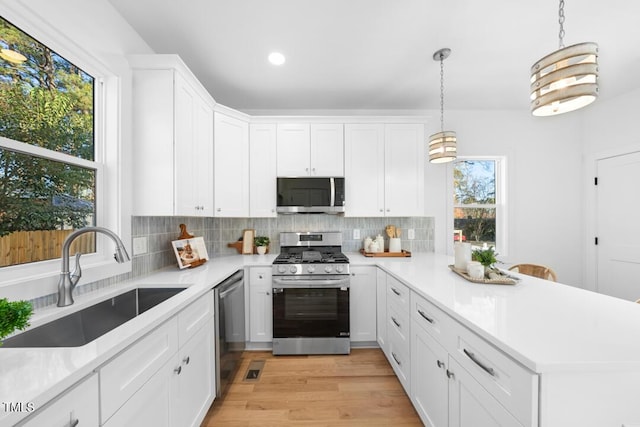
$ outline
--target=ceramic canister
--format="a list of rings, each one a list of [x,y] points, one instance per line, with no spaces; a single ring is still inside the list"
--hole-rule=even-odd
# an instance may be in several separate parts
[[[471,260],[471,247],[470,243],[462,242],[454,242],[454,257],[455,255],[454,267],[459,270],[463,271],[467,271],[467,265]]]

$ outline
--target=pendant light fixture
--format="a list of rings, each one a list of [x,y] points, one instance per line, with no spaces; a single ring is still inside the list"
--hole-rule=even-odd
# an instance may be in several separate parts
[[[450,55],[451,51],[449,48],[444,48],[437,51],[433,54],[433,59],[440,62],[440,101],[441,115],[440,117],[441,131],[430,136],[429,139],[429,161],[432,163],[443,163],[450,162],[456,159],[457,155],[457,142],[456,133],[452,131],[444,131],[444,70],[443,61]]]
[[[534,116],[551,116],[579,109],[593,102],[598,97],[598,66],[597,62],[598,52],[598,44],[591,42],[587,42],[565,47],[563,41],[565,33],[563,24],[565,20],[564,11],[564,0],[559,1],[559,49],[536,62],[531,69],[531,111]]]

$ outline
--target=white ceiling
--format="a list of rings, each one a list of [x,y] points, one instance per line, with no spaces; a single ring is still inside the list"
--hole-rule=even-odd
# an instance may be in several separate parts
[[[152,0],[109,0],[157,53],[178,53],[218,102],[243,111],[304,109],[311,110],[390,110],[439,109],[440,64],[432,59],[433,52],[443,47],[452,48],[452,54],[445,62],[445,109],[529,109],[529,67],[543,56],[558,48],[558,0]],[[566,0],[565,45],[591,41],[600,44],[600,98],[609,98],[640,86],[640,0]],[[284,66],[276,67],[268,63],[267,56],[272,51],[280,51],[288,58]]]

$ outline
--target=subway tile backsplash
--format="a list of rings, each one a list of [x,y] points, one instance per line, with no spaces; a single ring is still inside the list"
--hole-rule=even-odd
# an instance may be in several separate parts
[[[414,252],[434,252],[434,217],[413,217],[355,218],[323,214],[297,215],[280,215],[274,218],[218,218],[196,217],[132,217],[132,237],[147,237],[147,253],[132,257],[132,272],[127,274],[91,283],[79,285],[74,292],[79,294],[105,287],[114,286],[121,281],[146,275],[163,268],[177,264],[171,244],[180,234],[180,224],[186,224],[189,234],[204,237],[209,257],[214,257],[238,254],[236,249],[226,246],[242,237],[244,229],[256,229],[256,235],[266,235],[271,239],[270,253],[279,253],[279,232],[284,231],[341,231],[343,235],[343,252],[354,252],[360,250],[365,237],[380,234],[388,240],[384,232],[386,225],[392,224],[402,229],[402,249]],[[32,300],[35,309],[55,304],[57,295],[51,294]],[[361,239],[353,239],[353,229],[360,230]],[[408,240],[408,229],[415,230],[415,239]]]
[[[363,239],[367,236],[375,237],[378,233],[385,237],[384,230],[387,225],[392,224],[402,229],[402,248],[414,252],[434,252],[434,219],[430,217],[407,217],[355,218],[323,214],[299,215],[283,215],[273,218],[210,218],[188,217],[134,217],[132,224],[132,237],[147,236],[149,253],[134,257],[134,276],[139,276],[176,263],[170,242],[176,239],[180,232],[179,225],[185,223],[190,234],[204,237],[209,256],[213,257],[237,254],[236,249],[226,246],[242,237],[244,229],[256,229],[256,235],[265,235],[271,238],[270,253],[279,253],[279,232],[284,231],[341,231],[343,235],[343,251],[348,252],[358,251],[362,246]],[[353,240],[353,229],[360,230],[361,239]],[[407,238],[409,228],[415,230],[415,239],[411,240]]]

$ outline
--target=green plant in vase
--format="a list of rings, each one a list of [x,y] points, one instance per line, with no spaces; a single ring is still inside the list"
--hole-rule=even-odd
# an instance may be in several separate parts
[[[259,255],[260,254],[265,254],[268,246],[270,242],[270,238],[266,236],[256,236],[254,239],[254,244]]]
[[[496,256],[499,255],[495,252],[494,247],[490,247],[485,249],[476,249],[472,251],[472,260],[480,262],[484,266],[485,270],[485,274],[489,271],[493,269],[493,265],[498,262]]]
[[[28,322],[32,314],[33,310],[31,303],[27,301],[19,301],[9,302],[5,297],[0,300],[0,347],[2,344],[2,340],[7,336],[18,330],[23,330],[30,325]]]

